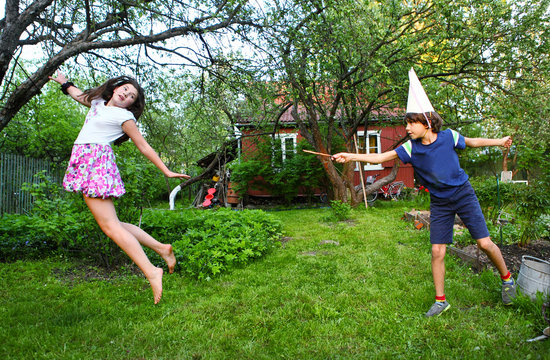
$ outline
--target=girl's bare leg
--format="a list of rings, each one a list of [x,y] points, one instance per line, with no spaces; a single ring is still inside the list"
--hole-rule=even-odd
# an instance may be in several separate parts
[[[174,273],[174,268],[176,263],[176,259],[173,252],[172,246],[169,244],[165,244],[161,243],[137,226],[127,223],[121,222],[122,226],[134,236],[138,240],[140,244],[149,248],[153,250],[163,258],[167,264],[170,274]]]
[[[149,260],[136,237],[124,227],[118,219],[112,199],[91,198],[84,196],[85,201],[103,232],[117,244],[136,264],[142,271],[150,283],[154,297],[154,303],[156,304],[160,301],[162,294],[162,283],[163,269],[155,267]]]

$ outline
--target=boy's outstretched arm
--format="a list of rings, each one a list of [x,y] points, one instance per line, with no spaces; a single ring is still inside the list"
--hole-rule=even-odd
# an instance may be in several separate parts
[[[334,154],[331,158],[331,160],[341,163],[352,161],[356,161],[372,163],[376,163],[376,164],[395,159],[398,157],[396,150],[393,150],[386,152],[378,154],[379,153],[373,154],[363,154],[345,153],[345,152]]]
[[[512,139],[509,135],[500,139],[475,138],[469,138],[465,137],[465,144],[470,147],[498,146],[509,147],[510,147],[512,143]]]

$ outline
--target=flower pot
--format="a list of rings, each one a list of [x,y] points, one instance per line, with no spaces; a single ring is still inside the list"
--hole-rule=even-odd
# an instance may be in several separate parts
[[[237,204],[239,203],[239,199],[238,195],[232,188],[232,183],[230,182],[228,183],[227,198],[227,203],[232,204]]]

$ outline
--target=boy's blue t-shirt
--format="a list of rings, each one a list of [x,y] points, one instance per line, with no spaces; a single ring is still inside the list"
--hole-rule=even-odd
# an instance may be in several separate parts
[[[422,185],[428,188],[431,194],[440,198],[447,198],[453,195],[459,187],[468,181],[468,176],[460,166],[458,156],[455,149],[463,150],[466,146],[464,137],[454,130],[448,129],[437,133],[437,139],[432,143],[428,145],[422,145],[421,139],[409,140],[401,146],[395,149],[400,160],[405,163],[411,163]]]

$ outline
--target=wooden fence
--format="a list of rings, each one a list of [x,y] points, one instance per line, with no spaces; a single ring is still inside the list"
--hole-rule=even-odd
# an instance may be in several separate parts
[[[63,173],[55,168],[50,162],[44,160],[29,158],[18,155],[0,153],[0,216],[5,213],[12,213],[25,214],[31,209],[32,203],[31,195],[27,192],[21,190],[23,184],[36,182],[37,180],[34,175],[43,170],[56,182],[60,184],[62,180]]]

